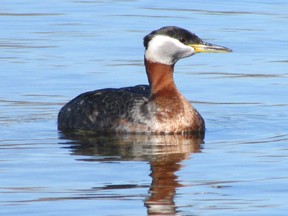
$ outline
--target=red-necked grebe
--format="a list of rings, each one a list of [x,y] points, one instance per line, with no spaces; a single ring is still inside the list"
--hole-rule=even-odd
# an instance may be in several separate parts
[[[58,115],[58,129],[63,131],[74,132],[116,133],[173,134],[192,134],[204,136],[205,130],[205,124],[202,117],[184,97],[178,90],[173,80],[174,65],[179,59],[189,57],[196,53],[205,52],[232,52],[227,48],[211,44],[204,42],[194,34],[184,29],[173,26],[167,26],[154,31],[144,37],[145,57],[144,61],[148,78],[149,85],[141,85],[117,89],[111,88],[92,91],[84,93],[75,98],[66,104],[60,111]]]

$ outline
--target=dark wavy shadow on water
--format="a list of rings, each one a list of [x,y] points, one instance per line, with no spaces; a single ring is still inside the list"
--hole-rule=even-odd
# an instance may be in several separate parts
[[[69,144],[68,148],[70,148],[73,155],[90,156],[89,158],[79,159],[86,161],[148,161],[150,166],[151,171],[150,176],[152,179],[147,196],[144,200],[144,204],[147,209],[148,215],[177,215],[177,207],[174,200],[177,188],[181,187],[176,174],[182,167],[181,162],[190,157],[191,153],[195,153],[200,152],[202,142],[204,140],[187,136],[177,135],[155,135],[151,136],[141,135],[131,135],[107,137],[108,136],[86,136],[64,135],[60,138],[71,140],[66,144]],[[127,185],[117,185],[116,189],[127,189]],[[135,188],[131,184],[128,188]],[[113,189],[112,185],[109,189]]]

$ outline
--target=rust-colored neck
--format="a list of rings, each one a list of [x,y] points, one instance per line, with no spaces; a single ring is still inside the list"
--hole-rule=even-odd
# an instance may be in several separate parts
[[[158,94],[171,94],[171,92],[177,93],[177,89],[174,82],[173,75],[174,69],[174,65],[168,65],[155,62],[152,62],[146,59],[145,58],[145,63],[146,71],[148,79],[151,89],[151,94],[152,96]]]

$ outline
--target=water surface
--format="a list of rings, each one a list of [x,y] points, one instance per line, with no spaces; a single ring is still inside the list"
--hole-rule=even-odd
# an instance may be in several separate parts
[[[288,3],[282,0],[270,1],[180,1],[73,1],[35,1],[5,0],[1,2],[0,67],[0,149],[0,215],[160,215],[248,215],[286,215],[288,208],[287,202],[288,160],[288,107],[287,87],[288,75],[288,46],[287,35]],[[198,110],[206,121],[207,130],[204,142],[190,137],[176,136],[73,137],[58,133],[56,122],[58,112],[62,105],[82,92],[101,88],[130,86],[147,83],[143,65],[143,51],[142,38],[151,31],[165,25],[176,25],[191,30],[204,40],[231,48],[235,52],[227,54],[201,54],[179,61],[176,66],[175,77],[178,88]]]

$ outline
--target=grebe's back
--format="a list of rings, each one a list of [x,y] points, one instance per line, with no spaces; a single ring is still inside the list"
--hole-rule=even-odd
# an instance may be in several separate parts
[[[119,121],[123,121],[123,119],[129,119],[132,121],[131,113],[135,105],[144,103],[148,100],[150,93],[150,87],[147,85],[137,85],[139,86],[120,88],[109,88],[92,91],[81,94],[66,104],[60,111],[58,115],[58,128],[63,131],[75,131],[82,132],[80,131],[106,133],[116,131],[115,125],[119,125]]]

